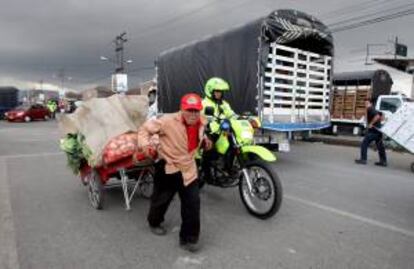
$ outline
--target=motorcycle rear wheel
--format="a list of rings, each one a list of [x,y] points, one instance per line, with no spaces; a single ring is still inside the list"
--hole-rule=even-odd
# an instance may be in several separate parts
[[[246,163],[245,168],[251,180],[252,186],[252,192],[250,192],[247,184],[247,180],[244,174],[241,173],[239,185],[239,193],[242,201],[248,212],[255,217],[262,219],[267,219],[275,215],[279,210],[281,205],[283,192],[281,183],[275,169],[270,164],[260,160],[257,160]]]

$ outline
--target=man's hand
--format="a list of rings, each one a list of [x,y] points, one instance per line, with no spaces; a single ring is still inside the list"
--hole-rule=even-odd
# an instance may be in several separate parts
[[[203,142],[203,146],[204,150],[208,151],[212,149],[213,145],[213,142],[208,138],[204,138]]]
[[[380,122],[381,118],[382,117],[378,114],[377,114],[368,125],[369,130],[370,129],[373,128],[375,123]]]
[[[152,147],[150,146],[146,146],[142,148],[142,151],[145,156],[150,159],[154,159],[155,158],[157,153],[156,154],[156,150]]]

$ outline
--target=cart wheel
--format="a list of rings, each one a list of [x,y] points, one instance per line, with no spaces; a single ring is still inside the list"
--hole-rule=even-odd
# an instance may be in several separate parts
[[[411,164],[411,170],[414,174],[414,162],[412,163]]]
[[[88,193],[91,204],[95,209],[99,210],[103,209],[104,188],[99,175],[96,170],[92,170],[89,179],[88,184],[89,182],[88,189]]]
[[[154,178],[153,171],[151,170],[147,170],[145,174],[142,178],[138,184],[139,192],[141,196],[148,199],[152,196],[153,190]]]
[[[87,186],[89,181],[88,177],[91,175],[87,175],[83,176],[81,175],[80,177],[82,185],[85,186]]]

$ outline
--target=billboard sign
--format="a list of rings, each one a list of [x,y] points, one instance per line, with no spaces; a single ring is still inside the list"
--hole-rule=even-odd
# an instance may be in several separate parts
[[[398,43],[396,43],[395,46],[395,55],[406,57],[407,57],[407,55],[408,49],[406,45]]]
[[[113,74],[112,77],[112,91],[119,93],[122,93],[127,92],[128,88],[127,79],[127,74]]]

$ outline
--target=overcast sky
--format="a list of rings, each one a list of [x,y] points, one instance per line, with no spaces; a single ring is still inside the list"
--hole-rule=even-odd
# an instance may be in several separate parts
[[[129,74],[130,87],[152,77],[153,70],[139,70],[143,67],[151,67],[157,55],[164,50],[241,24],[266,15],[276,9],[287,8],[297,9],[315,16],[327,25],[352,18],[382,11],[393,12],[414,7],[414,1],[402,0],[293,0],[289,1],[263,0],[121,0],[114,1],[98,0],[17,0],[9,1],[1,0],[0,19],[0,86],[12,85],[23,89],[40,87],[39,81],[43,80],[44,87],[55,89],[60,86],[58,75],[60,69],[64,68],[66,76],[65,87],[80,90],[96,85],[109,85],[109,77],[114,68],[114,63],[100,61],[100,56],[114,57],[114,47],[112,40],[123,31],[127,31],[126,58],[134,61],[129,67],[130,71],[137,70]],[[398,36],[400,41],[409,47],[409,56],[414,55],[414,37],[412,29],[414,25],[414,14],[400,18],[334,34],[336,59],[334,71],[359,70],[363,67],[366,43],[384,43]],[[384,53],[391,50],[391,42],[387,47],[376,47],[376,53]]]

